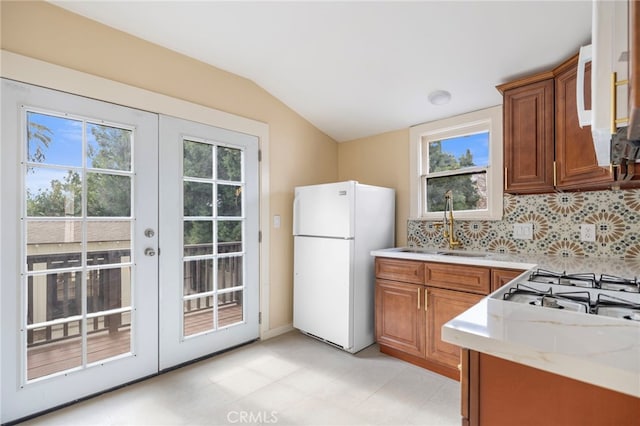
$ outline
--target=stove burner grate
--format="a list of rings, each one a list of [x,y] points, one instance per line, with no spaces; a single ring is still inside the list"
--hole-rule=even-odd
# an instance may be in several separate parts
[[[612,296],[605,294],[599,294],[593,310],[594,314],[619,318],[635,321],[640,321],[640,303],[636,303],[619,297]]]
[[[590,312],[591,301],[589,292],[585,291],[573,292],[560,292],[556,293],[550,288],[546,291],[542,291],[522,284],[518,284],[503,296],[504,300],[508,300],[521,303],[527,303],[533,306],[537,306],[555,309],[565,309],[571,311],[586,313]]]
[[[600,288],[607,290],[613,290],[629,292],[640,293],[640,283],[637,278],[630,279],[604,274],[602,274],[598,282]]]
[[[589,273],[567,274],[565,272],[561,273],[542,269],[538,269],[529,276],[529,281],[542,283],[563,285],[590,288],[597,288],[597,280],[594,273]]]

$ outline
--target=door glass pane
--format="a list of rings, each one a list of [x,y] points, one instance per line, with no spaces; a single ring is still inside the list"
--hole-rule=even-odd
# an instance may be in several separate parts
[[[123,354],[131,352],[131,315],[129,311],[125,312],[99,316],[87,319],[87,359],[88,363],[92,363]]]
[[[200,259],[198,260],[190,260],[184,262],[184,283],[183,294],[188,295],[208,292],[213,290],[213,259]]]
[[[131,300],[131,267],[124,267],[122,268],[116,268],[89,270],[87,273],[87,312],[92,313],[125,307],[129,307]]]
[[[184,221],[184,256],[193,256],[213,253],[213,222],[209,221]]]
[[[82,367],[82,342],[80,321],[72,321],[58,324],[33,328],[28,331],[27,364],[27,376],[29,380],[74,368]]]
[[[218,290],[242,286],[243,284],[243,256],[234,256],[232,257],[223,257],[218,259],[218,272],[217,276],[218,282]]]
[[[26,302],[23,324],[27,331],[27,380],[77,367],[85,367],[89,363],[130,352],[130,318],[132,283],[131,248],[132,244],[132,188],[133,182],[132,155],[132,130],[87,122],[83,119],[71,119],[27,111],[27,162],[24,167],[26,203],[23,237],[26,244],[24,262],[26,269],[23,285]],[[126,220],[87,220],[88,216],[128,218]],[[108,173],[91,171],[87,168],[114,170]],[[98,269],[96,265],[116,265]],[[88,343],[83,352],[83,340]],[[83,165],[83,151],[87,155]]]
[[[218,326],[219,328],[243,322],[243,291],[239,290],[237,291],[229,292],[218,295]]]
[[[27,282],[27,324],[29,325],[42,323],[66,318],[81,314],[81,278],[82,272],[74,272],[54,273],[29,276]]]
[[[213,207],[212,203],[213,197],[213,184],[207,183],[184,181],[184,188],[183,199],[184,207],[184,216],[205,216],[209,217],[213,215]]]
[[[87,178],[87,215],[94,217],[131,217],[131,176],[114,175],[102,173],[88,173]]]
[[[92,168],[131,171],[131,146],[132,132],[131,130],[90,123],[87,123],[87,167]]]
[[[218,214],[220,216],[241,216],[242,212],[242,187],[234,185],[223,185],[221,184],[217,186],[217,192]]]
[[[237,220],[235,221],[230,221],[222,220],[218,222],[218,230],[217,234],[218,248],[218,253],[225,253],[238,252],[242,251],[242,221]]]
[[[82,248],[82,221],[75,220],[55,221],[45,221],[35,220],[26,222],[27,250],[27,271],[34,271],[65,268],[80,267],[82,258],[81,252]]]
[[[217,161],[218,165],[217,170],[219,180],[223,180],[239,182],[241,179],[242,163],[241,165],[242,152],[241,150],[227,147],[219,147],[217,149]]]
[[[184,143],[183,172],[185,177],[208,178],[212,178],[213,164],[213,146],[209,144],[194,142],[185,140]]]
[[[130,262],[131,250],[131,221],[89,221],[87,224],[87,264],[91,266],[98,265]]]
[[[57,217],[82,216],[82,184],[80,172],[73,170],[66,170],[41,167],[28,167],[26,175],[26,191],[27,217]]]
[[[82,167],[82,121],[34,112],[27,112],[27,158],[30,162],[79,167]]]
[[[213,296],[206,296],[204,297],[185,300],[183,303],[183,330],[184,336],[188,336],[208,331],[214,329],[213,304]]]

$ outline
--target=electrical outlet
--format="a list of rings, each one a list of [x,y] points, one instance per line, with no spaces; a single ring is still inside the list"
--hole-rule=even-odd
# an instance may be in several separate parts
[[[596,241],[596,237],[595,226],[594,224],[581,224],[580,227],[581,241],[586,242],[594,242]]]
[[[513,237],[516,239],[530,240],[533,239],[533,223],[523,223],[521,224],[513,224]]]

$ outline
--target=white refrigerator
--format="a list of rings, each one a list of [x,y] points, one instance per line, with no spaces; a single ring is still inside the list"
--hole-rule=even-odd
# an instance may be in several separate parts
[[[294,258],[293,326],[305,333],[353,354],[375,342],[374,325],[374,259],[369,253],[373,250],[392,247],[394,243],[395,215],[395,191],[391,189],[360,184],[356,180],[336,183],[296,187],[293,212]]]

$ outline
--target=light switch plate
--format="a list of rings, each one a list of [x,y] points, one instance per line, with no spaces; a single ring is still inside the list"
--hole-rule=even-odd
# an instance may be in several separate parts
[[[273,226],[275,229],[279,229],[281,225],[281,216],[279,215],[274,215],[273,218]]]
[[[586,242],[595,242],[596,238],[595,231],[595,224],[581,224],[580,227],[581,241]]]
[[[518,239],[529,240],[533,239],[533,223],[523,223],[519,224],[513,224],[513,235],[514,239]]]

